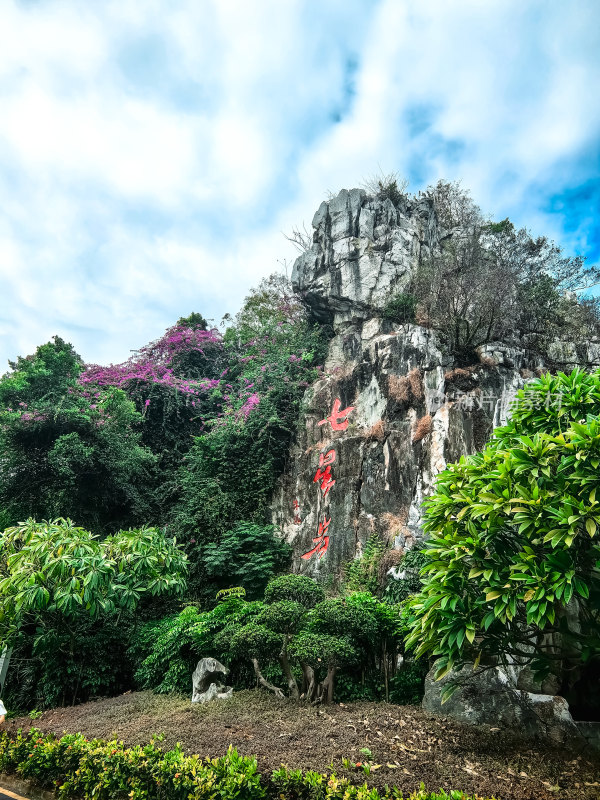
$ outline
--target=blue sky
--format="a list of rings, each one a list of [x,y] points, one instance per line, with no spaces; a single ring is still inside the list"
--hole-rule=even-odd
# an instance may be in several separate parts
[[[307,223],[327,193],[359,185],[373,173],[394,171],[408,177],[413,192],[440,178],[461,181],[484,211],[555,239],[571,254],[580,254],[597,264],[600,254],[600,4],[595,0],[339,0],[109,0],[97,1],[1,0],[0,11],[0,367],[57,334],[71,341],[88,362],[118,362],[193,309],[218,322],[225,312],[236,313],[249,287],[296,257],[282,233]]]

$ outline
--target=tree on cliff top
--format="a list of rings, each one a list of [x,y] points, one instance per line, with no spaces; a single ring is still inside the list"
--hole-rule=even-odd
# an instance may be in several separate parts
[[[441,247],[422,261],[410,289],[418,304],[417,321],[440,331],[450,351],[458,361],[472,362],[475,348],[490,341],[516,341],[544,354],[553,339],[581,340],[589,338],[599,332],[600,312],[597,300],[576,295],[600,281],[600,269],[586,266],[583,257],[567,257],[559,247],[545,237],[534,238],[524,229],[518,229],[507,219],[497,223],[486,217],[458,183],[440,181],[427,192],[433,201],[441,231]]]

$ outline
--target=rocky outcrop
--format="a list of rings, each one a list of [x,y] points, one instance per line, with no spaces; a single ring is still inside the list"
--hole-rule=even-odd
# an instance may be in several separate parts
[[[423,707],[427,711],[449,717],[468,724],[513,729],[525,738],[537,738],[550,739],[559,744],[567,744],[580,747],[587,743],[570,714],[567,701],[560,696],[521,690],[510,674],[498,667],[473,670],[472,666],[466,666],[458,672],[449,674],[440,680],[434,680],[435,666],[426,677]],[[442,704],[442,694],[452,684],[459,686],[449,698]]]
[[[374,309],[382,308],[392,295],[403,290],[408,286],[415,263],[440,244],[435,212],[431,200],[424,198],[414,201],[405,198],[397,208],[390,199],[369,198],[363,189],[342,190],[332,201],[322,203],[312,221],[314,232],[312,246],[295,261],[292,278],[295,289],[301,293],[317,319],[338,325],[344,321],[356,321],[372,318]]]
[[[273,499],[273,520],[280,532],[294,548],[294,568],[319,578],[336,579],[346,562],[360,555],[369,537],[375,533],[386,540],[392,553],[387,561],[391,571],[400,554],[421,539],[422,500],[432,491],[436,475],[449,463],[483,448],[493,428],[506,420],[515,392],[544,367],[541,360],[513,343],[491,342],[480,348],[469,367],[456,369],[434,331],[415,324],[398,324],[384,318],[384,308],[393,296],[406,291],[420,262],[438,252],[449,233],[439,228],[433,202],[429,197],[401,198],[396,206],[390,199],[372,198],[361,189],[351,189],[322,204],[313,218],[312,245],[295,261],[292,283],[316,318],[334,328],[322,377],[306,392],[303,425]],[[600,344],[592,342],[580,347],[557,341],[552,351],[553,367],[600,363]]]
[[[331,342],[323,377],[306,394],[304,424],[274,499],[274,522],[294,549],[296,570],[318,576],[338,574],[345,563],[360,554],[370,535],[378,533],[394,551],[408,549],[421,539],[421,501],[431,492],[436,475],[450,462],[482,448],[493,427],[506,419],[511,398],[524,381],[516,367],[477,364],[470,370],[452,370],[433,333],[415,325],[397,326],[378,317],[346,325]]]
[[[421,503],[431,491],[436,475],[450,462],[483,447],[493,427],[506,419],[511,399],[524,382],[521,370],[536,368],[522,351],[497,342],[482,349],[478,362],[467,369],[454,369],[434,331],[412,324],[401,325],[383,318],[381,310],[393,294],[405,290],[420,259],[441,246],[434,206],[425,198],[395,206],[390,201],[371,198],[354,188],[321,205],[313,220],[313,244],[294,264],[293,284],[317,318],[332,324],[334,331],[322,377],[306,393],[304,423],[274,497],[273,516],[279,531],[294,548],[294,569],[322,578],[339,575],[344,564],[361,554],[368,537],[377,532],[397,555],[421,539]]]
[[[214,658],[203,658],[198,663],[193,673],[192,678],[193,689],[192,696],[192,703],[204,703],[214,699],[228,699],[233,694],[233,687],[225,686],[223,682],[229,672],[227,668]]]

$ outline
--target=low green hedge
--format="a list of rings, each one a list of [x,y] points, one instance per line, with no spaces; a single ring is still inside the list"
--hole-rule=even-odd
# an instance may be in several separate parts
[[[305,773],[282,767],[266,778],[258,773],[256,758],[241,756],[232,747],[223,758],[203,759],[196,755],[186,756],[179,746],[166,753],[152,743],[145,746],[125,747],[121,741],[88,740],[81,734],[65,735],[60,739],[33,728],[23,735],[20,731],[14,740],[5,733],[0,734],[0,772],[17,773],[43,787],[54,789],[58,798],[72,798],[100,800],[282,800],[403,800],[404,796],[395,786],[381,791],[351,784],[345,779],[310,771]],[[484,800],[458,791],[448,793],[430,793],[422,789],[404,800]]]

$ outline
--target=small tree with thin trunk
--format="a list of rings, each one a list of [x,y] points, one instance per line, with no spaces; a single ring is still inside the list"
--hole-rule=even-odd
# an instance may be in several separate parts
[[[290,697],[295,700],[300,699],[300,690],[290,665],[288,650],[291,640],[305,627],[307,611],[324,598],[323,590],[312,578],[288,573],[270,581],[265,591],[265,606],[256,619],[241,627],[222,631],[221,640],[225,635],[230,639],[229,647],[231,654],[237,657],[250,659],[259,686],[273,692],[276,696],[283,697],[283,690],[266,680],[262,672],[261,664],[279,662],[288,685]],[[303,694],[314,676],[309,665],[304,665]]]
[[[360,659],[360,654],[347,638],[303,631],[290,644],[290,656],[305,668],[309,667],[311,671],[311,679],[305,694],[305,699],[310,702],[318,702],[329,703],[333,700],[335,676],[339,668],[356,664]],[[327,671],[323,680],[319,681],[323,666]]]
[[[300,632],[305,623],[306,615],[306,608],[299,603],[291,600],[280,600],[265,608],[259,616],[259,621],[272,631],[280,635],[281,639],[281,647],[278,659],[287,681],[291,699],[299,700],[300,694],[297,681],[292,672],[289,661],[288,650],[292,637]]]

